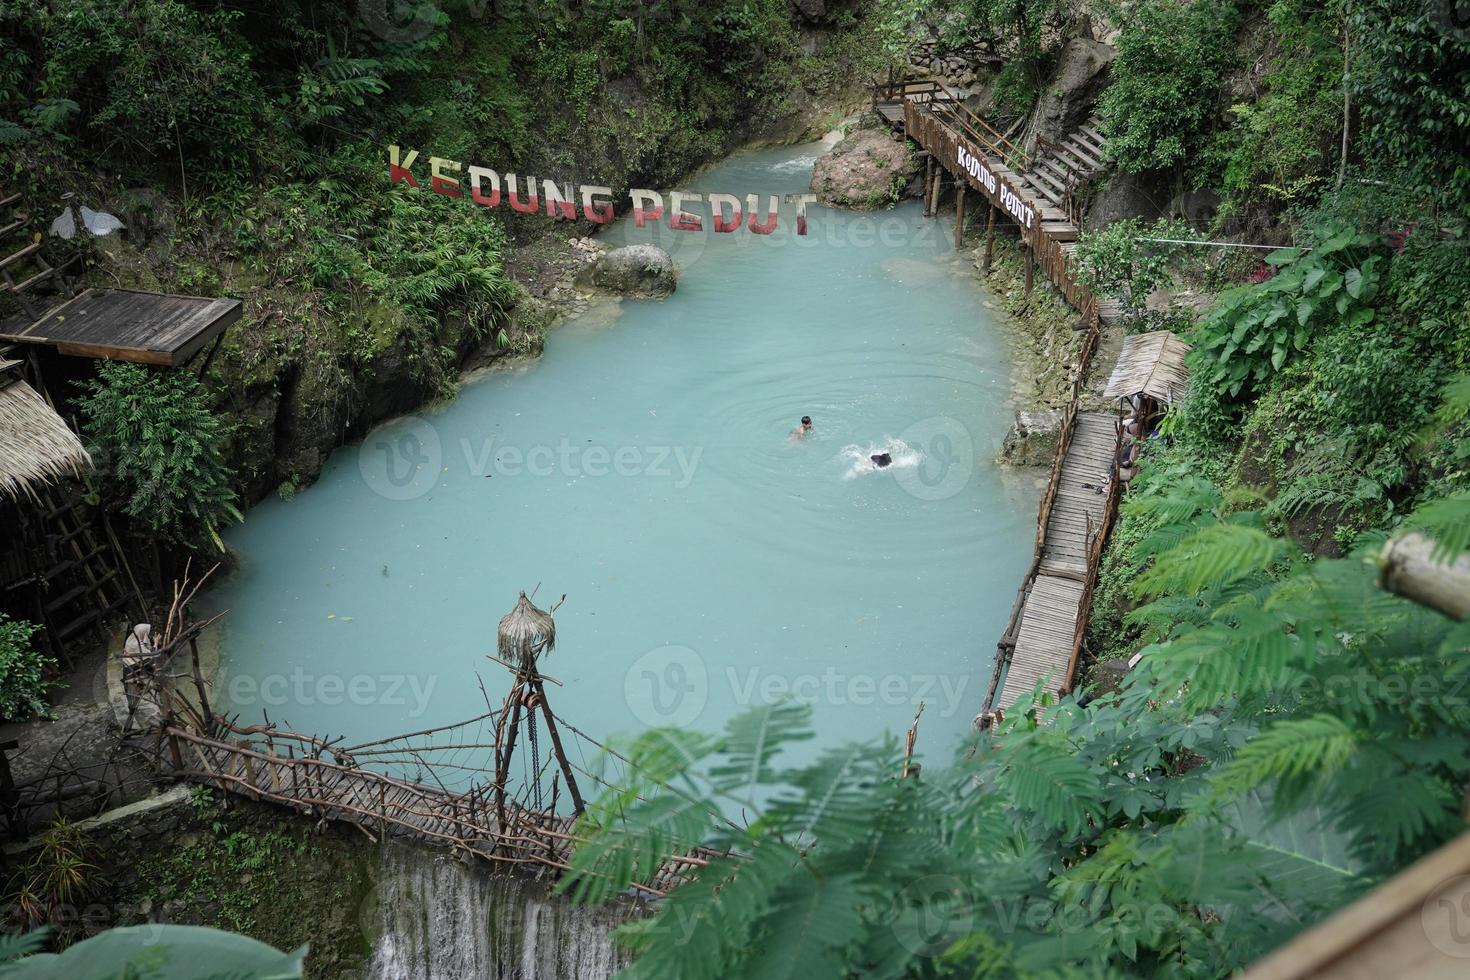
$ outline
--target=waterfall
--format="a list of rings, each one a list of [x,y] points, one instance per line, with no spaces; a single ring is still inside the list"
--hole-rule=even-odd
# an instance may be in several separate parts
[[[389,840],[384,846],[376,898],[363,904],[363,926],[375,938],[367,978],[375,980],[605,980],[628,961],[614,949],[610,930],[637,914],[631,906],[583,907],[553,893],[549,885],[524,875],[501,872],[484,863],[468,863],[449,854]]]

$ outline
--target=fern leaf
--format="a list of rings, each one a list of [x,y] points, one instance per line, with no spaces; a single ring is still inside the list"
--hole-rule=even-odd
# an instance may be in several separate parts
[[[1320,780],[1341,769],[1352,757],[1357,747],[1357,737],[1340,718],[1325,714],[1318,714],[1311,717],[1281,721],[1266,729],[1245,745],[1214,782],[1217,795],[1231,796],[1273,781]]]
[[[1209,586],[1219,586],[1268,567],[1282,556],[1285,549],[1282,542],[1253,527],[1230,524],[1217,524],[1200,530],[1188,536],[1173,549],[1157,557],[1153,566],[1139,577],[1135,586],[1141,595],[1156,595],[1167,592],[1194,594]]]

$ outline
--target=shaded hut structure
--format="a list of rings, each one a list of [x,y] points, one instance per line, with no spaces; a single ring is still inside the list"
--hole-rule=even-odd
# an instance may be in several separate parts
[[[111,618],[132,604],[136,594],[126,587],[124,568],[107,531],[76,506],[80,481],[85,481],[93,463],[81,441],[45,397],[20,375],[21,362],[0,353],[0,529],[0,609],[44,626],[38,640],[63,666],[70,667],[76,652],[92,631],[105,637],[113,625]]]
[[[1171,331],[1163,330],[1126,337],[1119,357],[1104,391],[1104,397],[1126,400],[1128,413],[1139,421],[1140,437],[1146,436],[1161,417],[1166,407],[1183,399],[1188,390],[1188,371],[1185,358],[1191,347]]]

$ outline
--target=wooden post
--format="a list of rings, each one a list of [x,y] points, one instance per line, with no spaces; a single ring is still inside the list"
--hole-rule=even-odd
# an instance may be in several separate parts
[[[963,238],[965,214],[965,194],[966,190],[963,180],[957,178],[956,187],[956,214],[955,237],[954,243],[956,250],[963,248]]]
[[[934,158],[932,154],[926,156],[926,166],[924,188],[924,217],[931,217],[931,208],[932,188],[935,176],[935,163]]]
[[[579,817],[584,811],[585,807],[578,786],[563,748],[553,714],[550,709],[540,677],[535,677],[532,682],[540,703],[554,751],[566,780],[573,803],[574,811]]]
[[[1025,255],[1025,295],[1029,298],[1033,285],[1034,250],[1023,242],[1023,246]]]
[[[518,729],[521,714],[523,689],[518,680],[507,701],[514,700],[510,720],[505,732],[505,738],[497,757],[496,784],[497,831],[503,835],[506,829],[505,788],[508,777],[508,771]]]
[[[942,178],[944,171],[942,168],[936,165],[931,190],[931,199],[929,204],[928,215],[937,217],[940,194],[942,186]]]
[[[997,209],[992,202],[988,209],[986,240],[984,256],[984,272],[988,275],[991,270],[993,253],[995,221]]]
[[[202,718],[205,725],[205,737],[212,737],[214,733],[214,722],[206,687],[202,673],[196,637],[191,636],[189,640],[191,651],[192,674],[199,700]]]
[[[1463,620],[1470,616],[1470,556],[1462,555],[1452,560],[1434,561],[1435,540],[1415,531],[1392,540],[1385,545],[1379,559],[1380,573],[1379,583],[1382,588],[1457,620]]]

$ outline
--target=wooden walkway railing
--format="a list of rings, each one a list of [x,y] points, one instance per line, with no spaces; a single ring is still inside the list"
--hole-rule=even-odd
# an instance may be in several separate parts
[[[873,105],[888,119],[902,118],[905,133],[953,176],[957,186],[957,217],[962,222],[964,191],[978,191],[992,208],[990,227],[997,211],[1016,224],[1026,253],[1028,290],[1035,266],[1079,314],[1087,332],[1075,366],[1070,402],[1066,409],[1047,489],[1040,504],[1033,560],[1018,592],[1006,630],[1000,639],[983,710],[1007,708],[1039,687],[1055,695],[1071,688],[1082,646],[1103,545],[1117,507],[1118,481],[1109,481],[1106,494],[1097,493],[1118,450],[1118,429],[1113,416],[1079,412],[1079,403],[1100,337],[1101,310],[1098,298],[1072,274],[1070,250],[1080,231],[1078,216],[1027,193],[1031,157],[964,105],[957,95],[938,82],[911,82],[875,88]],[[926,187],[926,210],[933,210],[934,192]]]

